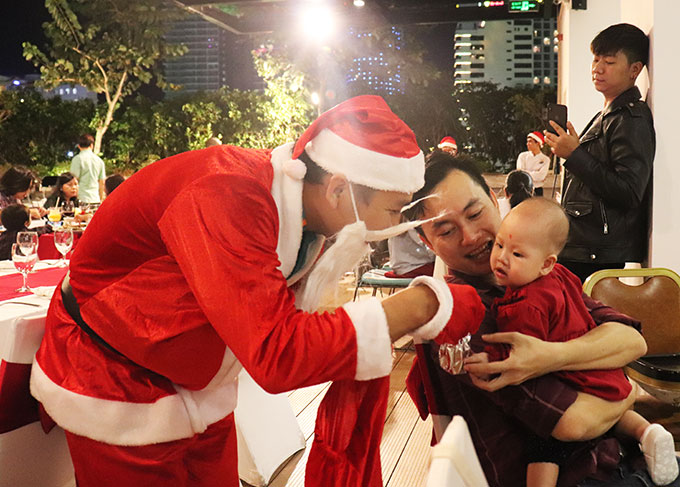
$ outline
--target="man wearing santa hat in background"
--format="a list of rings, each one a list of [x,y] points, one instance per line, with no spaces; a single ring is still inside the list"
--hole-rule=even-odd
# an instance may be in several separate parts
[[[537,196],[543,196],[543,185],[548,173],[550,160],[541,150],[544,144],[544,137],[542,133],[538,131],[528,133],[526,143],[528,150],[521,153],[518,156],[516,168],[527,172],[531,175],[534,185],[534,194]]]
[[[365,381],[388,376],[392,367],[391,341],[409,332],[424,339],[442,339],[476,317],[479,305],[466,286],[452,287],[431,278],[420,278],[419,284],[381,301],[373,298],[347,304],[332,313],[313,313],[324,290],[367,253],[369,240],[386,238],[410,225],[399,223],[401,209],[423,184],[424,160],[412,131],[376,96],[360,96],[344,102],[321,115],[297,141],[269,151],[223,145],[185,153],[156,162],[133,175],[101,205],[71,258],[70,272],[52,299],[43,340],[32,371],[31,390],[51,418],[65,430],[79,486],[238,486],[234,418],[238,373],[243,366],[264,389],[276,393],[327,381]],[[325,237],[337,235],[337,242],[316,262]]]
[[[458,152],[456,140],[450,136],[445,136],[440,142],[437,147],[439,149],[445,152],[449,153],[453,156],[456,156]]]

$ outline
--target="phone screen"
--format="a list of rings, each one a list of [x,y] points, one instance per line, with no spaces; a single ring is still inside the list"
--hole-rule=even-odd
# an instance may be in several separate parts
[[[566,131],[567,117],[567,106],[559,104],[548,103],[547,108],[546,127],[549,132],[556,133],[555,131],[549,123],[551,120],[555,122],[559,125]]]

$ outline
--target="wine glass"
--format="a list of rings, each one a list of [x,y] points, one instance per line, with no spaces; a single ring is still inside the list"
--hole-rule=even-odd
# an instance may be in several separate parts
[[[73,217],[74,215],[74,211],[75,207],[73,201],[69,200],[65,200],[67,201],[64,201],[61,210],[62,214],[65,216]]]
[[[26,231],[22,231],[17,233],[17,237],[16,242],[22,249],[22,254],[28,255],[33,253],[37,253],[38,245],[39,241],[39,237],[37,232]],[[33,248],[31,251],[31,247]]]
[[[37,250],[37,246],[29,247],[23,247],[18,243],[14,243],[12,246],[12,260],[16,269],[22,274],[23,279],[23,283],[21,288],[14,290],[17,292],[31,292],[31,290],[27,284],[27,275],[33,268],[38,259]]]
[[[62,227],[55,230],[54,234],[54,238],[55,246],[61,255],[62,256],[59,261],[59,267],[67,267],[66,258],[66,254],[72,249],[74,237],[72,229],[67,227]]]

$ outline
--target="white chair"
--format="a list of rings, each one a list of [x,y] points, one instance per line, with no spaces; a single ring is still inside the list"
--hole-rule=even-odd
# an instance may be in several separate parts
[[[44,433],[39,422],[34,422],[0,435],[0,487],[32,486],[39,487],[63,487],[75,485],[74,471],[63,430],[58,427],[53,428],[48,435]],[[44,333],[45,313],[43,310],[33,315],[15,319],[7,329],[0,348],[0,356],[7,367],[14,367],[30,366]]]
[[[427,487],[489,487],[480,464],[465,420],[460,416],[454,416],[446,430],[440,442],[432,448],[432,459],[427,480]]]

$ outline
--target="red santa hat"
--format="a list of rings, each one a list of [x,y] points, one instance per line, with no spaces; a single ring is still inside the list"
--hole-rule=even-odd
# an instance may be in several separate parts
[[[440,149],[447,148],[445,147],[456,149],[457,151],[457,144],[454,138],[450,136],[445,136],[440,142],[437,147]]]
[[[528,134],[527,137],[533,139],[538,143],[540,147],[543,147],[544,143],[544,136],[541,132],[537,131],[535,131]]]
[[[352,98],[337,105],[324,113],[308,127],[294,146],[292,157],[297,160],[304,150],[315,163],[330,173],[344,175],[351,182],[380,190],[414,193],[424,185],[424,157],[410,128],[392,112],[384,100],[380,96],[365,95]]]

